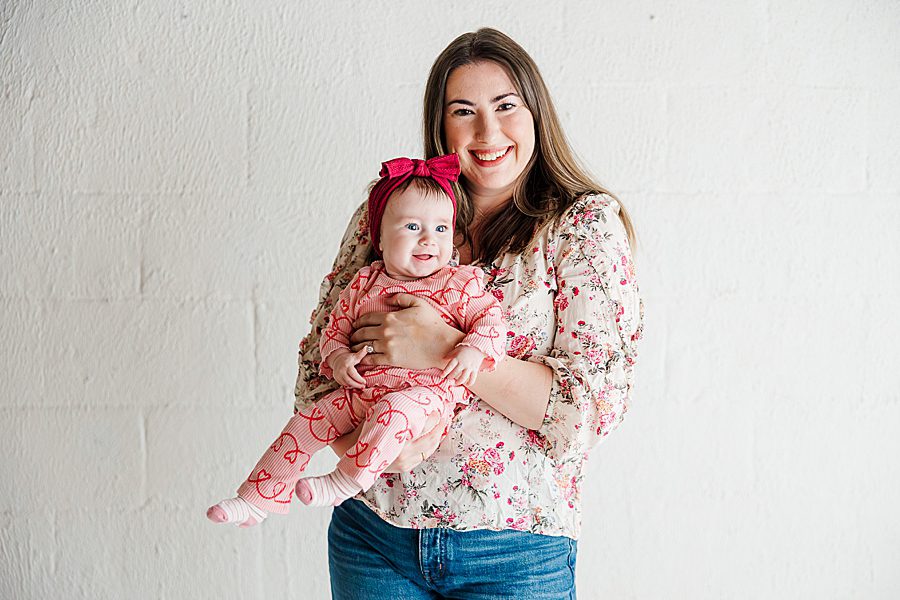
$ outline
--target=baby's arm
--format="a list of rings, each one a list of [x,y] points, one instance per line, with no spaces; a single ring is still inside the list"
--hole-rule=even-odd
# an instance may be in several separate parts
[[[363,267],[356,275],[349,285],[342,290],[329,316],[327,326],[320,337],[320,349],[321,361],[319,369],[322,376],[334,379],[341,385],[354,388],[364,388],[364,381],[354,368],[367,353],[365,347],[354,353],[349,348],[353,322],[356,318],[357,292],[363,280],[368,277],[369,268]]]
[[[503,318],[503,311],[499,302],[492,294],[485,291],[482,283],[484,275],[480,268],[469,266],[459,267],[459,273],[462,283],[463,305],[464,309],[462,323],[466,335],[455,350],[448,356],[452,356],[461,347],[468,347],[479,350],[483,360],[479,370],[494,371],[498,362],[506,355],[507,328]]]
[[[484,275],[479,268],[468,266],[459,267],[454,283],[460,292],[460,300],[453,309],[462,316],[462,324],[466,334],[462,341],[447,355],[449,361],[442,371],[442,375],[455,380],[458,385],[470,386],[475,383],[478,373],[483,370],[492,371],[498,362],[505,354],[506,328],[502,315],[502,309],[495,297],[484,290],[482,283]]]
[[[485,354],[474,347],[465,345],[458,345],[448,354],[449,361],[441,373],[444,378],[448,377],[455,380],[458,385],[467,386],[474,384],[478,373],[485,358]]]
[[[357,352],[353,352],[346,348],[338,348],[331,353],[328,358],[328,362],[332,370],[334,379],[340,384],[345,387],[360,389],[366,387],[366,381],[357,371],[356,366],[371,350],[371,346],[366,346]]]

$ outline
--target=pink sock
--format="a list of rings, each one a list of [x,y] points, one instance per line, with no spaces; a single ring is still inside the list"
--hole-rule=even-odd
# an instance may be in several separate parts
[[[232,523],[244,528],[253,526],[261,522],[267,517],[267,513],[238,496],[237,497],[224,500],[215,505],[211,506],[207,511],[207,516],[209,520],[219,523]]]
[[[353,479],[336,469],[332,473],[322,476],[303,478],[298,481],[295,489],[296,495],[304,504],[312,506],[336,506],[345,500],[352,497],[362,489]]]

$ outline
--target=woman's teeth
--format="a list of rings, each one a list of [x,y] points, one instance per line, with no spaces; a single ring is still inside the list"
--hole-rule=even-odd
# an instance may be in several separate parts
[[[508,148],[491,153],[486,153],[472,152],[479,160],[486,161],[492,161],[497,159],[506,154],[509,148]]]

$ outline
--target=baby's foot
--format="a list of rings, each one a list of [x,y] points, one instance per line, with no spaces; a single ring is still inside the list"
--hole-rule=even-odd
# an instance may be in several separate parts
[[[312,506],[337,506],[345,500],[356,495],[361,489],[357,483],[338,469],[331,473],[323,476],[304,478],[298,481],[295,489],[296,495],[304,504]]]
[[[237,497],[224,500],[217,504],[210,507],[206,513],[209,520],[218,523],[232,523],[242,528],[251,527],[261,522],[267,517],[267,513],[238,496]]]

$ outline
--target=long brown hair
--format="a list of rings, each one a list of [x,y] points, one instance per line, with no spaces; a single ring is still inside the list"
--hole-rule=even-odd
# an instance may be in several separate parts
[[[470,228],[474,215],[474,208],[464,186],[456,184],[455,190],[457,197],[457,229],[473,250],[473,262],[490,262],[506,252],[518,253],[526,249],[540,225],[559,219],[577,198],[600,193],[616,197],[595,181],[578,162],[563,132],[548,90],[534,61],[522,47],[502,32],[488,27],[459,36],[448,45],[435,61],[430,71],[425,90],[423,115],[425,156],[429,158],[447,153],[443,127],[443,118],[447,79],[452,71],[460,66],[486,61],[494,62],[504,68],[534,120],[535,132],[535,151],[515,187],[511,203],[479,227],[477,246],[473,245]],[[634,247],[635,235],[631,219],[619,201],[621,218],[630,242]]]

